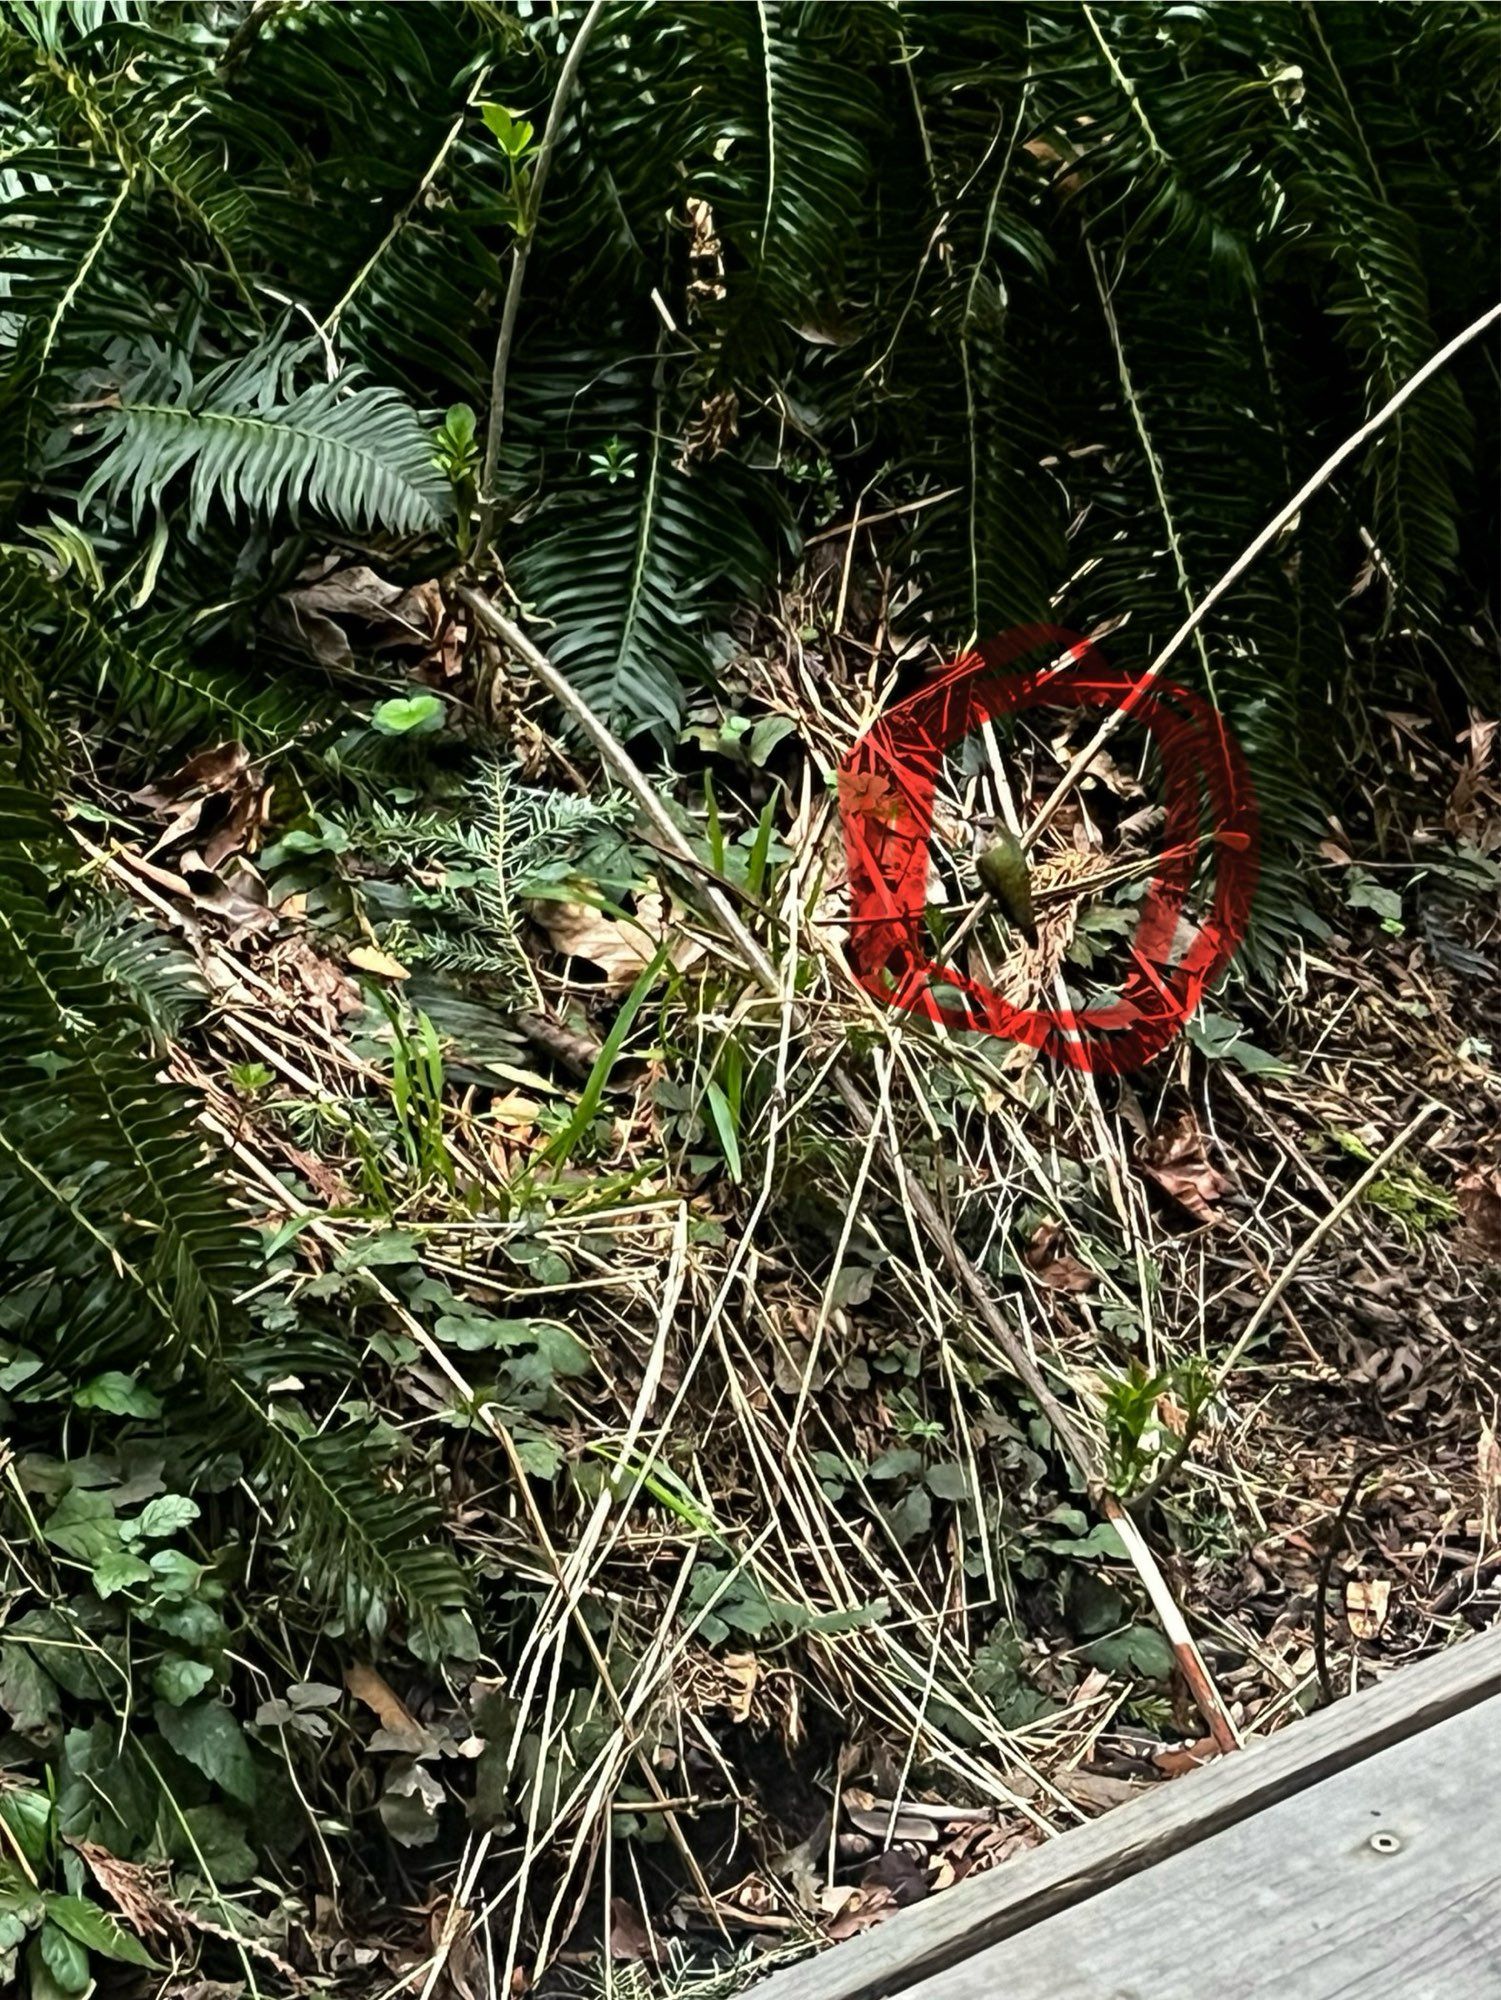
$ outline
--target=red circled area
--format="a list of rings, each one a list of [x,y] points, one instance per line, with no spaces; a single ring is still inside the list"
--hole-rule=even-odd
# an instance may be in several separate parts
[[[1146,683],[1108,665],[1093,644],[1057,627],[1038,625],[1018,629],[967,654],[881,718],[848,752],[837,771],[851,905],[850,958],[860,984],[885,1003],[962,1030],[985,1032],[1028,1045],[1077,1068],[1113,1074],[1142,1067],[1172,1041],[1245,938],[1258,871],[1259,823],[1249,768],[1219,713],[1196,693],[1162,680]],[[934,800],[942,757],[982,723],[1037,707],[1127,712],[1147,729],[1159,753],[1165,818],[1161,856],[1143,897],[1119,994],[1083,1008],[1014,1007],[985,985],[930,959],[923,930]],[[1216,847],[1212,905],[1176,958],[1180,920],[1202,839]],[[1044,648],[1043,664],[1016,665]]]

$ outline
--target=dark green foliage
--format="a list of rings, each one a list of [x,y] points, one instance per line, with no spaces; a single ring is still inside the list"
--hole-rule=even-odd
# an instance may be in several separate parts
[[[499,553],[552,627],[552,650],[622,730],[672,733],[686,685],[711,677],[726,608],[771,573],[787,505],[822,526],[832,488],[897,504],[955,488],[898,545],[936,637],[950,646],[1049,611],[1077,625],[1130,615],[1115,652],[1142,659],[1318,457],[1487,299],[1495,163],[1483,106],[1489,26],[1483,8],[1241,6],[924,8],[770,0],[764,5],[606,8],[569,107],[509,374]],[[214,663],[222,678],[255,630],[257,595],[288,575],[299,523],[421,537],[439,566],[451,512],[420,410],[482,399],[518,210],[511,178],[477,107],[498,101],[539,123],[579,8],[555,22],[499,10],[315,3],[293,9],[11,10],[0,58],[19,137],[0,187],[10,490],[34,489],[38,522],[79,512],[114,597],[139,593],[148,536],[166,539],[157,586],[109,640],[152,672],[187,672],[159,621],[187,604],[179,543],[194,549],[194,600],[249,607]],[[1441,620],[1474,491],[1475,421],[1494,436],[1494,388],[1478,365],[1434,384],[1205,633],[1197,670],[1249,740],[1274,827],[1293,845],[1304,830],[1277,785],[1346,657],[1335,606],[1375,544],[1382,561],[1366,615]]]
[[[63,1399],[80,1383],[119,1378],[116,1413],[148,1416],[162,1404],[150,1387],[132,1397],[128,1385],[152,1384],[173,1395],[183,1440],[200,1425],[202,1454],[233,1436],[286,1520],[291,1561],[305,1587],[337,1603],[350,1627],[380,1629],[396,1607],[417,1623],[440,1620],[464,1595],[451,1555],[422,1539],[433,1510],[421,1497],[385,1490],[374,1435],[354,1427],[303,1433],[268,1408],[264,1383],[294,1365],[349,1372],[355,1359],[338,1348],[296,1354],[280,1343],[268,1368],[259,1365],[249,1323],[232,1301],[263,1276],[258,1250],[209,1164],[188,1093],[162,1079],[128,987],[79,950],[55,908],[56,836],[40,799],[6,786],[0,789],[0,1029],[7,1052],[7,1084],[0,1106],[0,1260],[5,1272],[5,1338],[30,1367],[22,1375],[25,1401]]]

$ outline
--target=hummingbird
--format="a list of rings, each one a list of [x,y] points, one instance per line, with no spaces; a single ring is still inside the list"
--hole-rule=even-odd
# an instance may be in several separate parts
[[[978,857],[976,867],[980,883],[998,905],[1009,923],[1036,949],[1038,941],[1029,869],[1020,843],[1009,830],[1001,828]]]

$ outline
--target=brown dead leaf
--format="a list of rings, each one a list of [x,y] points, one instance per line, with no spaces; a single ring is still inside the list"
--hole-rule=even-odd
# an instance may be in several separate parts
[[[1162,1426],[1174,1436],[1180,1438],[1186,1433],[1190,1413],[1169,1394],[1165,1393],[1156,1398],[1155,1412]]]
[[[1455,1238],[1455,1252],[1472,1262],[1501,1262],[1501,1168],[1477,1168],[1463,1174],[1457,1181],[1457,1192],[1463,1223]]]
[[[326,1205],[333,1208],[345,1206],[352,1200],[351,1192],[338,1171],[319,1155],[305,1151],[284,1140],[280,1144],[281,1152],[293,1169]]]
[[[340,966],[317,951],[304,935],[298,934],[278,945],[271,956],[274,969],[327,1028],[336,1028],[343,1017],[359,1012],[363,1004],[358,986]],[[280,910],[286,915],[286,904]]]
[[[1013,1827],[992,1823],[967,1827],[949,1843],[943,1854],[934,1882],[935,1892],[951,1880],[962,1880],[998,1865],[1037,1844],[1038,1834],[1029,1824]]]
[[[362,628],[356,635],[367,650],[413,649],[435,655],[445,675],[451,676],[459,664],[461,637],[450,628],[445,635],[445,612],[440,588],[430,580],[408,589],[381,577],[367,566],[356,564],[305,582],[274,600],[266,611],[266,626],[281,639],[303,645],[330,671],[350,671],[356,662],[349,628]]]
[[[167,1938],[179,1930],[172,1904],[161,1895],[147,1866],[122,1860],[100,1845],[84,1840],[69,1839],[69,1843],[78,1853],[127,1926],[144,1938]]]
[[[402,586],[381,577],[366,565],[353,565],[305,584],[286,594],[286,600],[299,610],[310,609],[329,617],[351,617],[366,623],[383,623],[405,596]]]
[[[367,625],[382,622],[403,596],[401,586],[385,581],[365,566],[358,565],[308,583],[273,600],[264,615],[268,630],[286,642],[305,646],[321,666],[333,672],[350,671],[354,665],[353,647],[341,619],[350,619]]]
[[[894,1913],[898,1906],[892,1891],[879,1884],[859,1889],[825,1927],[825,1935],[833,1942],[843,1941],[873,1927]]]
[[[251,845],[265,817],[269,794],[251,770],[248,752],[243,744],[232,740],[195,755],[176,772],[131,796],[168,823],[144,857],[147,861],[193,838],[204,866],[212,873],[229,856]]]
[[[1358,1640],[1370,1640],[1379,1637],[1387,1618],[1391,1588],[1389,1580],[1377,1578],[1369,1581],[1351,1580],[1346,1585],[1345,1596],[1347,1620],[1352,1637]]]
[[[533,905],[533,916],[548,935],[552,948],[564,956],[583,959],[601,970],[607,988],[623,989],[630,986],[653,957],[669,926],[663,897],[655,888],[637,893],[635,914],[618,918],[581,904],[540,901]],[[691,938],[681,937],[671,950],[672,963],[682,971],[702,956],[702,950]]]
[[[402,982],[410,977],[409,969],[393,956],[373,945],[362,945],[351,948],[346,954],[347,961],[359,969],[383,978]]]
[[[657,1962],[657,1953],[652,1935],[634,1906],[625,1898],[613,1897],[610,1906],[609,1952],[612,1959],[630,1962]]]
[[[174,773],[129,795],[137,802],[147,806],[160,817],[168,817],[184,799],[212,792],[233,789],[248,769],[249,755],[245,746],[237,741],[225,741],[192,757]]]
[[[1094,1284],[1096,1274],[1066,1252],[1055,1252],[1053,1247],[1063,1230],[1063,1224],[1057,1220],[1046,1220],[1038,1226],[1024,1254],[1026,1261],[1044,1287],[1074,1293],[1086,1291]]]
[[[256,870],[240,857],[231,857],[233,865],[221,876],[208,867],[202,855],[187,849],[179,858],[181,877],[196,908],[214,913],[227,923],[229,944],[249,934],[274,927],[279,919],[267,906],[266,886]]]
[[[429,1743],[428,1733],[378,1671],[368,1664],[356,1662],[347,1667],[344,1674],[344,1683],[351,1695],[374,1713],[381,1725],[380,1734],[391,1740],[384,1747],[400,1750],[403,1754],[414,1755]]]
[[[1135,1159],[1142,1171],[1200,1223],[1211,1224],[1217,1220],[1214,1206],[1233,1183],[1208,1161],[1204,1137],[1192,1110],[1187,1108],[1135,1148]]]
[[[1488,825],[1493,823],[1501,800],[1489,770],[1501,724],[1472,710],[1468,728],[1460,733],[1459,740],[1467,744],[1467,754],[1457,776],[1446,805],[1445,826],[1456,837],[1469,840],[1484,850],[1491,844],[1486,837]]]
[[[205,801],[205,812],[199,816],[198,829],[204,861],[214,871],[229,857],[252,845],[252,837],[264,822],[269,793],[247,784],[230,795],[217,795],[217,799],[226,800],[222,812],[214,813],[210,809],[218,800]]]
[[[728,1686],[724,1707],[734,1722],[743,1723],[749,1718],[761,1672],[760,1664],[754,1654],[728,1654],[723,1656],[719,1663]]]

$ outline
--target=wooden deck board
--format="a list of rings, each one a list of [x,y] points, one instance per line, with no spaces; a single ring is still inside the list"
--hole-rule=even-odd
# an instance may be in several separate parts
[[[1415,1736],[907,1990],[912,2000],[1183,2000],[1501,2000],[1501,1814],[1489,1774],[1501,1771],[1501,1697]]]
[[[1501,1695],[1501,1628],[1402,1670],[1381,1684],[1159,1789],[1010,1863],[901,1914],[871,1932],[775,1976],[756,1990],[758,2000],[882,2000],[929,1984],[923,2000],[942,1993],[936,1976],[1006,1939],[1056,1920],[1058,1912],[1074,1908],[1258,1815]],[[1473,1812],[1501,1846],[1500,1811],[1491,1803],[1497,1764],[1472,1763]],[[1205,1920],[1223,1920],[1234,1902],[1235,1884],[1220,1889]],[[1453,1989],[1444,2000],[1471,2000]]]

